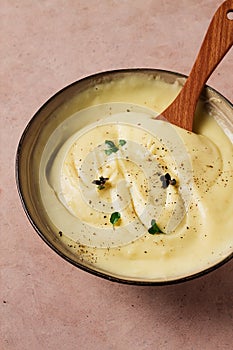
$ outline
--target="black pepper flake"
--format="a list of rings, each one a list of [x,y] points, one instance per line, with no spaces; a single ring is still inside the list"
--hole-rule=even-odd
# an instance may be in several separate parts
[[[59,231],[59,236],[62,237],[62,231]]]

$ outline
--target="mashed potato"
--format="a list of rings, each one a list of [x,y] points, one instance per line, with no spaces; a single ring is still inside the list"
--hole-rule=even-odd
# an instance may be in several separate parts
[[[232,251],[233,239],[233,148],[232,143],[220,127],[203,102],[199,103],[197,115],[198,123],[194,134],[161,120],[155,120],[156,114],[161,113],[177,95],[181,87],[178,82],[169,84],[159,79],[131,76],[112,82],[100,85],[81,93],[78,99],[79,109],[61,124],[50,137],[43,153],[40,169],[40,186],[42,201],[49,217],[56,227],[58,235],[73,252],[79,255],[84,262],[95,266],[98,270],[120,276],[156,280],[168,280],[192,274],[209,267],[226,257]]]

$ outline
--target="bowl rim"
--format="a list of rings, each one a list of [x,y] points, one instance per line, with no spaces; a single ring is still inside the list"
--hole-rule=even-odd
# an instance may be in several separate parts
[[[228,262],[233,258],[233,252],[220,261],[205,269],[187,276],[168,280],[158,280],[156,281],[148,279],[143,280],[131,279],[127,277],[117,277],[101,271],[95,270],[95,268],[91,268],[73,260],[62,252],[50,242],[39,228],[31,216],[30,211],[27,206],[20,178],[20,167],[22,152],[22,146],[25,138],[33,123],[37,118],[40,113],[56,97],[77,84],[94,79],[117,74],[132,73],[152,73],[170,74],[182,79],[182,78],[187,79],[187,75],[174,71],[162,69],[150,68],[145,68],[124,68],[98,72],[84,77],[73,82],[65,86],[54,94],[35,112],[26,125],[20,137],[16,151],[15,160],[15,178],[18,194],[24,211],[31,225],[43,241],[56,253],[62,258],[76,267],[95,276],[100,277],[106,280],[128,285],[145,286],[161,286],[178,284],[193,280],[214,271]],[[224,96],[215,89],[206,84],[204,88],[215,93],[228,105],[233,109],[233,104]]]

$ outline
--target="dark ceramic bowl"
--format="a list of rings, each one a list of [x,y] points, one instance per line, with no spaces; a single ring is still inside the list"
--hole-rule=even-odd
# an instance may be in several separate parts
[[[16,178],[18,190],[23,206],[28,218],[35,230],[46,243],[51,248],[64,259],[77,267],[95,275],[114,281],[128,284],[143,285],[159,285],[183,282],[203,275],[215,269],[231,259],[233,255],[232,253],[212,266],[193,274],[166,280],[155,280],[125,277],[120,275],[115,275],[97,268],[82,260],[80,256],[69,249],[59,237],[56,229],[47,215],[41,200],[39,182],[39,169],[42,153],[47,141],[54,130],[67,118],[76,111],[88,106],[88,102],[80,107],[75,98],[84,91],[90,89],[95,90],[95,86],[124,78],[131,75],[146,76],[155,78],[158,76],[167,82],[172,83],[177,80],[185,81],[186,77],[178,73],[153,69],[128,69],[126,70],[119,70],[101,73],[90,76],[73,83],[60,91],[47,101],[32,118],[25,129],[19,142],[16,159]],[[233,121],[233,108],[232,104],[216,91],[206,85],[202,95],[203,98],[211,99],[212,103],[212,108],[222,112],[225,116],[224,120],[219,119],[221,123],[233,133],[232,125]]]

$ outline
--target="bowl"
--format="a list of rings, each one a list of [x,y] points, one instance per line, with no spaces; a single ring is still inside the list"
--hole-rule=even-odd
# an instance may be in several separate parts
[[[97,128],[101,123],[102,114],[111,119],[114,114],[125,117],[127,112],[137,113],[140,122],[140,115],[147,114],[160,113],[165,106],[170,103],[186,80],[186,76],[175,72],[155,69],[141,69],[127,69],[98,73],[75,82],[58,92],[45,103],[32,118],[26,127],[19,142],[16,158],[16,179],[19,195],[25,212],[33,227],[46,244],[65,260],[79,268],[97,276],[116,282],[138,285],[159,285],[183,282],[203,275],[215,269],[230,260],[233,256],[232,239],[227,236],[228,246],[207,262],[203,262],[203,256],[209,252],[209,247],[213,242],[213,238],[208,238],[208,232],[203,231],[201,241],[197,231],[187,245],[187,251],[191,252],[183,257],[182,265],[187,265],[195,258],[192,254],[192,244],[201,244],[204,248],[197,261],[196,267],[184,269],[179,273],[173,271],[173,259],[172,254],[165,251],[162,243],[163,239],[170,239],[170,251],[176,246],[170,237],[156,235],[149,238],[153,244],[161,245],[155,255],[156,265],[162,265],[166,255],[167,269],[157,276],[141,272],[144,258],[148,260],[148,252],[144,250],[144,257],[136,258],[134,248],[137,237],[131,228],[132,237],[128,240],[124,236],[117,244],[117,238],[110,247],[106,241],[104,246],[93,236],[86,239],[84,233],[79,242],[79,232],[73,233],[72,225],[75,225],[75,214],[70,212],[61,219],[59,211],[64,209],[64,201],[59,183],[51,186],[50,181],[63,165],[62,161],[55,161],[60,150],[70,137],[84,128],[88,133],[89,117],[90,112],[92,122],[97,123]],[[208,115],[212,115],[219,128],[218,137],[222,132],[232,145],[233,124],[233,105],[218,92],[207,85],[200,98],[198,108],[205,108]],[[157,111],[150,102],[150,97],[143,102],[134,97],[140,92],[143,96],[145,84],[155,84],[159,81],[163,81],[172,87],[167,98],[166,90],[162,91],[165,97]],[[117,246],[124,246],[124,259],[120,257],[114,263],[119,265],[117,272],[113,266],[114,254],[108,257],[104,266],[96,264],[96,256],[113,250],[117,251]],[[197,114],[194,124],[194,131],[198,133],[204,133],[202,123]],[[181,251],[185,249],[181,239],[176,248]],[[112,227],[113,234],[119,230],[118,223]],[[121,95],[127,80],[127,95]],[[189,228],[182,216],[184,223],[186,236]],[[67,236],[65,231],[68,227],[71,233]],[[132,266],[133,272],[130,276],[129,266]],[[53,205],[56,198],[60,205]],[[210,121],[209,129],[213,127]],[[231,220],[229,227],[233,225]],[[78,205],[78,210],[82,211]]]

